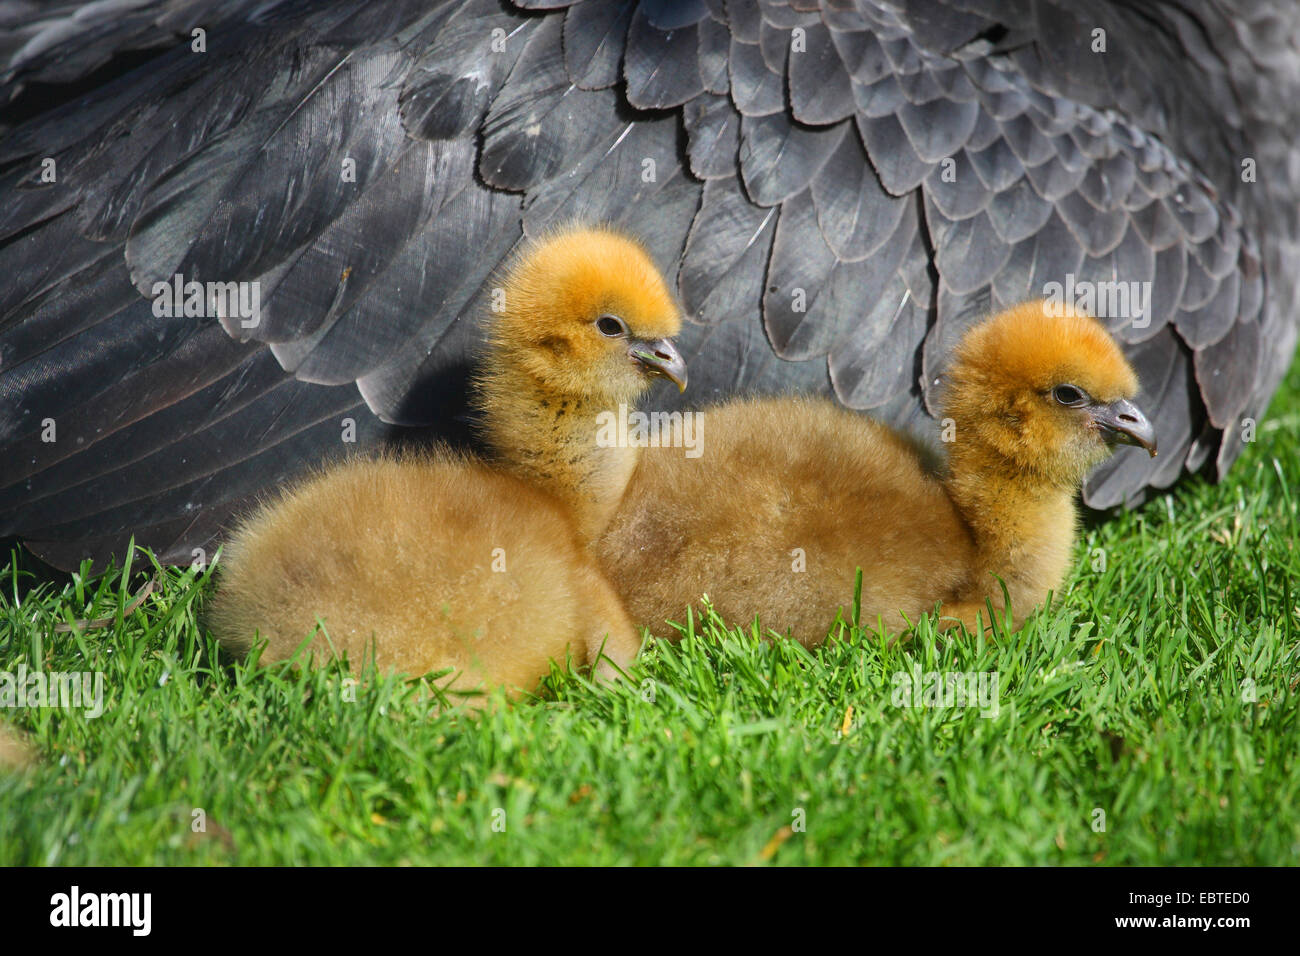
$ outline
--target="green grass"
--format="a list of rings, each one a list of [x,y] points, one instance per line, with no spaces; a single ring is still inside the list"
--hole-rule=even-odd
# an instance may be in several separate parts
[[[474,717],[434,711],[416,686],[386,679],[350,686],[336,668],[306,673],[237,664],[221,656],[196,621],[210,587],[207,574],[169,568],[137,613],[84,635],[54,632],[56,622],[119,614],[142,580],[116,572],[28,587],[20,560],[4,572],[0,603],[0,670],[103,671],[106,701],[103,717],[53,707],[0,711],[41,753],[33,770],[0,775],[0,864],[629,864],[1300,864],[1300,514],[1300,364],[1224,485],[1186,481],[1174,492],[1088,530],[1078,548],[1075,573],[1057,606],[999,642],[939,642],[923,620],[911,644],[890,646],[853,628],[815,653],[787,643],[769,645],[715,620],[696,621],[687,641],[650,647],[625,686],[605,691],[569,674],[553,674],[542,700]],[[985,718],[976,707],[897,707],[891,700],[894,675],[914,670],[998,673],[999,713]]]

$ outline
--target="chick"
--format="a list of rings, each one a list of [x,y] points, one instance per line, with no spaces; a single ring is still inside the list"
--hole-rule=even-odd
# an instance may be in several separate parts
[[[641,642],[615,593],[587,552],[579,528],[600,526],[622,493],[637,450],[598,447],[596,415],[637,399],[655,375],[685,384],[685,365],[667,336],[679,330],[680,314],[659,273],[639,245],[610,230],[571,228],[526,249],[504,280],[506,309],[493,326],[480,387],[485,429],[502,460],[500,467],[441,451],[420,458],[347,461],[305,482],[245,521],[228,544],[210,622],[222,645],[242,655],[260,634],[268,661],[290,658],[302,645],[313,660],[345,653],[355,669],[372,657],[378,669],[416,674],[452,669],[440,682],[452,692],[504,687],[512,693],[531,689],[567,653],[605,679],[632,661]]]
[[[1132,399],[1138,387],[1135,375],[1110,335],[1094,319],[1079,315],[1050,316],[1037,301],[998,314],[967,332],[951,364],[944,409],[952,431],[947,474],[936,474],[913,444],[890,428],[821,400],[786,397],[740,400],[703,411],[710,439],[697,459],[646,451],[618,511],[594,548],[635,622],[661,637],[676,636],[666,620],[679,620],[704,592],[727,621],[760,623],[811,646],[825,640],[838,608],[849,618],[857,568],[862,568],[861,618],[896,631],[941,603],[944,626],[975,626],[986,599],[1005,611],[999,577],[1006,583],[1016,624],[1063,582],[1076,532],[1076,498],[1083,476],[1118,443],[1138,444],[1155,454],[1155,433]]]
[[[666,377],[684,391],[687,381],[686,365],[669,337],[680,331],[681,312],[662,275],[639,242],[605,227],[563,230],[543,242],[509,271],[502,285],[502,307],[491,330],[477,387],[485,437],[503,466],[572,506],[585,539],[601,532],[620,500],[638,460],[639,448],[600,444],[598,438],[609,415],[625,417],[655,376]]]
[[[220,589],[210,612],[211,628],[226,648],[242,656],[259,635],[268,642],[263,661],[290,659],[302,647],[317,663],[345,653],[355,671],[373,658],[376,669],[416,675],[452,668],[438,683],[449,691],[501,688],[530,691],[549,670],[549,661],[597,664],[597,674],[607,679],[615,673],[609,661],[626,668],[639,649],[640,639],[611,587],[585,552],[567,510],[552,497],[482,463],[440,452],[422,458],[348,461],[309,480],[245,522],[226,548]]]
[[[973,626],[987,596],[998,611],[1003,609],[1002,587],[990,578],[1001,576],[1019,621],[1063,584],[1077,530],[1077,492],[1088,471],[1110,455],[1117,443],[1143,447],[1153,458],[1158,451],[1155,430],[1132,400],[1138,392],[1138,379],[1113,338],[1097,320],[1073,312],[1053,317],[1043,301],[1021,304],[971,330],[962,341],[952,366],[943,410],[956,429],[944,486],[970,531],[975,549],[966,587],[944,605],[944,616]]]

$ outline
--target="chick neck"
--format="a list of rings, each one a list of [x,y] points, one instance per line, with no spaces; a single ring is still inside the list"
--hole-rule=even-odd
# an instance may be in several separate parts
[[[501,365],[491,360],[479,384],[484,433],[501,465],[536,487],[545,490],[570,506],[583,539],[589,542],[599,536],[617,509],[638,461],[639,451],[636,447],[603,447],[596,441],[602,425],[602,414],[625,414],[637,396],[630,396],[622,402],[582,395],[557,395],[543,383],[512,368],[508,374]]]
[[[1060,476],[1028,466],[1007,454],[982,435],[979,425],[956,421],[957,438],[950,446],[948,472],[943,484],[971,532],[976,550],[976,562],[965,599],[981,602],[987,595],[996,609],[1003,609],[1004,599],[995,575],[1005,583],[1017,621],[1045,600],[1047,592],[1059,590],[1068,568],[1079,520],[1075,504],[1078,482],[1070,483]]]

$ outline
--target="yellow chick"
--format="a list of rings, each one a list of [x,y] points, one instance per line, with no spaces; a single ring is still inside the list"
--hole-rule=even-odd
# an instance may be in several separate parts
[[[607,678],[632,661],[641,643],[616,595],[585,549],[579,528],[603,525],[635,463],[636,449],[599,447],[595,419],[600,411],[634,402],[656,375],[685,385],[685,365],[668,337],[679,329],[680,314],[661,277],[639,245],[608,229],[570,228],[527,247],[504,279],[506,310],[494,322],[480,388],[486,431],[502,462],[496,466],[441,451],[412,459],[353,460],[331,468],[292,489],[245,521],[227,544],[210,624],[224,646],[242,655],[259,636],[268,643],[263,660],[286,660],[302,647],[315,660],[345,653],[355,669],[372,656],[379,669],[416,675],[451,668],[441,685],[453,691],[506,687],[512,693],[534,689],[553,661],[595,665],[597,676]]]
[[[502,284],[503,306],[493,325],[477,387],[486,438],[503,466],[572,506],[585,539],[594,537],[605,525],[621,499],[641,451],[636,447],[602,444],[597,440],[609,416],[626,416],[656,375],[667,378],[684,391],[687,381],[686,365],[670,338],[681,329],[681,310],[661,274],[640,243],[609,228],[563,230],[540,243],[509,272]]]
[[[708,438],[698,459],[647,450],[614,517],[594,549],[636,623],[662,638],[677,636],[666,620],[680,620],[704,593],[728,622],[748,623],[758,616],[764,626],[813,646],[825,640],[839,608],[847,619],[853,603],[856,569],[862,568],[861,620],[898,630],[941,603],[945,624],[974,626],[986,599],[1003,611],[1000,577],[1007,586],[1017,623],[1062,585],[1076,533],[1076,497],[1082,478],[1119,443],[1138,444],[1155,454],[1155,436],[1143,413],[1132,402],[1138,380],[1113,339],[1096,320],[1082,315],[1050,316],[1040,302],[1029,302],[990,318],[967,332],[951,364],[944,411],[952,430],[947,474],[935,474],[909,440],[887,427],[820,399],[781,397],[735,401],[702,411]]]
[[[263,661],[291,658],[301,645],[317,663],[345,653],[356,671],[373,655],[377,669],[416,675],[452,668],[440,683],[448,690],[475,690],[503,686],[514,691],[533,689],[554,661],[598,666],[600,676],[613,676],[613,668],[599,656],[626,668],[641,642],[616,595],[584,550],[567,510],[552,497],[482,463],[441,452],[418,458],[348,461],[301,484],[242,525],[223,553],[221,586],[210,612],[211,627],[226,648],[242,656],[259,636],[268,642]]]

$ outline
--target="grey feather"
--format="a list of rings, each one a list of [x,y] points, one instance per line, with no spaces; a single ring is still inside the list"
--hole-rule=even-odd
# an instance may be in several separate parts
[[[729,60],[731,36],[725,24],[710,18],[701,21],[698,27],[698,63],[701,82],[706,91],[716,94],[726,94],[730,91]]]
[[[638,12],[655,30],[669,32],[696,25],[702,20],[709,16],[709,5],[703,0],[640,0]]]
[[[697,178],[704,180],[734,175],[738,164],[741,118],[727,97],[705,93],[690,101],[683,107],[683,122],[688,138],[688,154],[691,171]]]
[[[619,77],[619,66],[623,56],[629,24],[636,7],[635,0],[612,0],[604,3],[579,3],[570,8],[565,15],[563,38],[563,48],[566,70],[572,82],[584,89],[600,89],[613,85]]]
[[[1236,325],[1239,314],[1239,278],[1234,272],[1217,284],[1214,295],[1202,305],[1193,309],[1185,305],[1174,318],[1174,322],[1180,333],[1193,349],[1199,351],[1217,343]],[[1191,262],[1195,262],[1194,257],[1189,257]]]
[[[747,116],[758,116],[779,113],[784,107],[782,75],[769,69],[758,44],[742,42],[733,34],[728,59],[728,71],[730,94],[737,108]]]
[[[1054,214],[1050,214],[1043,226],[1032,235],[1018,242],[1006,263],[993,279],[993,294],[1004,308],[1043,294],[1048,283],[1060,281],[1067,275],[1077,273],[1083,260],[1084,251],[1061,219]]]
[[[737,178],[711,180],[705,183],[700,209],[695,218],[684,250],[679,277],[679,291],[688,314],[698,321],[715,322],[730,315],[737,307],[758,309],[759,299],[756,293],[763,288],[768,258],[775,233],[777,210],[758,207],[747,201]]]
[[[1104,315],[1136,364],[1162,449],[1158,460],[1123,452],[1089,480],[1084,499],[1094,505],[1128,504],[1202,466],[1219,475],[1241,451],[1243,419],[1262,415],[1294,349],[1300,252],[1300,169],[1291,161],[1300,108],[1300,8],[1235,0],[1117,3],[1094,0],[655,0],[638,4],[557,0],[320,0],[313,4],[251,0],[131,0],[130,8],[66,1],[37,24],[0,22],[0,101],[18,108],[0,123],[0,272],[0,533],[18,533],[61,562],[118,549],[128,533],[184,561],[263,489],[339,452],[340,419],[353,418],[363,451],[429,426],[431,438],[468,440],[466,390],[496,269],[524,237],[571,218],[621,223],[641,234],[691,310],[680,344],[694,364],[687,403],[719,399],[739,389],[830,393],[930,442],[944,364],[961,333],[990,310],[1045,291],[1046,282],[1153,283],[1149,316]],[[263,324],[248,330],[234,319],[164,320],[149,309],[151,283],[181,271],[188,277],[260,282]],[[180,42],[196,18],[206,23],[212,71]],[[32,422],[54,415],[61,441],[42,444]],[[36,183],[41,158],[58,160],[58,184]],[[1094,25],[1112,40],[1104,56],[1088,47]],[[337,175],[343,158],[357,162],[355,183]],[[793,309],[793,289],[807,292],[804,312]]]
[[[1259,354],[1263,346],[1260,327],[1255,321],[1236,321],[1227,334],[1216,343],[1196,352],[1194,361],[1196,378],[1201,393],[1204,397],[1211,424],[1218,428],[1228,429],[1235,426],[1248,407],[1256,386]]]
[[[875,303],[885,295],[885,289],[895,282],[900,263],[917,231],[915,213],[904,214],[890,239],[876,255],[853,262],[841,261],[820,234],[814,205],[807,193],[801,193],[782,204],[763,297],[763,314],[766,331],[778,356],[798,361],[826,354],[852,334],[871,334],[870,316],[863,316],[861,303]],[[900,277],[895,284],[899,295],[907,290]]]
[[[826,242],[840,260],[855,261],[874,254],[895,231],[908,200],[891,196],[886,193],[873,173],[855,129],[845,126],[839,144],[812,182],[812,198],[817,210],[818,223]]]
[[[831,157],[843,136],[843,128],[826,129],[798,127],[779,116],[746,117],[741,122],[739,154],[740,168],[747,192],[755,203],[764,206],[777,204],[808,188],[812,180]]]
[[[995,193],[1000,193],[1008,189],[1024,175],[1024,166],[1004,139],[998,138],[984,150],[968,152],[968,157],[975,172],[986,188]]]
[[[849,116],[854,110],[853,90],[849,74],[840,58],[830,32],[823,24],[815,23],[805,29],[804,48],[790,53],[788,77],[791,110],[795,119],[803,123],[819,125],[837,122]]]
[[[860,113],[857,118],[857,124],[871,162],[886,190],[894,195],[903,195],[918,187],[934,168],[934,164],[923,160],[917,153],[900,121],[891,115],[873,119],[863,118]]]
[[[483,139],[479,170],[486,183],[507,190],[522,190],[550,178],[562,169],[564,156],[619,124],[607,109],[607,91],[584,91],[572,86],[564,66],[561,39],[562,21],[559,17],[547,19],[533,31],[507,81],[491,105],[481,130]]]
[[[1002,241],[985,212],[957,222],[949,221],[928,201],[925,209],[927,225],[935,247],[935,263],[942,281],[950,290],[959,295],[970,293],[988,284],[1007,262],[1012,253],[1012,246]]]
[[[906,103],[898,111],[898,118],[917,155],[923,162],[937,163],[964,145],[975,126],[979,113],[978,104],[938,98],[922,104]]]
[[[1004,137],[1008,146],[1024,166],[1038,165],[1055,156],[1056,152],[1052,139],[1042,133],[1030,119],[1027,114],[1021,114],[1015,117],[1001,122]]]
[[[488,106],[513,68],[534,24],[518,24],[491,7],[480,9],[466,6],[460,9],[444,7],[451,14],[437,32],[434,40],[415,62],[400,96],[402,123],[412,135],[425,139],[451,139],[473,131],[480,124]]]
[[[661,109],[679,105],[700,94],[703,88],[698,59],[699,43],[697,28],[694,23],[665,30],[656,27],[649,19],[644,1],[632,19],[629,30],[623,65],[628,101],[637,108]]]
[[[954,155],[950,166],[940,165],[928,176],[923,186],[926,197],[949,220],[966,219],[986,209],[994,198],[994,194],[988,190],[975,174],[968,157],[963,149]]]
[[[918,373],[916,357],[928,325],[927,309],[916,301],[901,278],[895,278],[869,305],[861,320],[862,334],[854,335],[831,354],[828,368],[837,398],[850,408],[873,409],[913,390]]]
[[[1115,248],[1122,239],[1129,226],[1130,218],[1126,210],[1116,206],[1103,210],[1096,209],[1077,191],[1063,197],[1055,203],[1055,209],[1091,256],[1101,256]]]
[[[1015,244],[1039,233],[1053,214],[1053,205],[1040,197],[1027,178],[1021,178],[1008,188],[996,194],[990,203],[986,214],[993,227],[1004,242]]]

